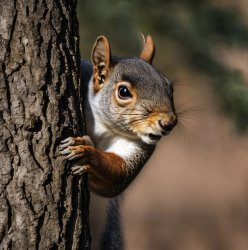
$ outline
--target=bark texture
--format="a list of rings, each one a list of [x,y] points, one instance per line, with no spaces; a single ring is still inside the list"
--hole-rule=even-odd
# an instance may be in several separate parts
[[[86,177],[73,177],[70,173],[68,164],[58,153],[58,146],[61,140],[69,136],[82,134],[84,124],[82,116],[81,97],[79,93],[80,71],[80,60],[78,30],[78,23],[76,17],[76,2],[72,0],[1,0],[0,9],[0,249],[89,249],[88,210],[88,199],[89,195],[86,185]]]

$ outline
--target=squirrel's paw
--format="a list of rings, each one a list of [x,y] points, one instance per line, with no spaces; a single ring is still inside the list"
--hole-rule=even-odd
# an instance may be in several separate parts
[[[80,146],[82,145],[78,146],[69,146],[65,148],[65,149],[61,147],[60,152],[60,154],[65,155],[65,159],[72,160],[80,158],[84,156],[85,152],[84,146]]]
[[[65,149],[65,146],[61,147],[60,152],[60,154],[65,156],[65,159],[70,160],[74,160],[78,159],[79,161],[76,162],[74,166],[71,167],[71,172],[75,175],[81,175],[86,172],[90,169],[90,165],[88,163],[90,158],[88,156],[87,152],[86,152],[88,147],[88,149],[91,147],[82,145],[78,145],[76,146],[67,146]],[[66,144],[70,143],[70,138],[69,138],[65,140],[64,140]]]
[[[84,166],[76,165],[78,166],[74,166],[71,168],[71,172],[75,175],[81,175],[86,172],[90,169],[90,165],[82,165]]]
[[[59,150],[61,151],[65,149],[69,146],[76,146],[81,145],[94,146],[94,145],[92,141],[89,136],[85,135],[86,136],[78,137],[69,137],[62,141],[61,142],[60,147],[59,145]]]

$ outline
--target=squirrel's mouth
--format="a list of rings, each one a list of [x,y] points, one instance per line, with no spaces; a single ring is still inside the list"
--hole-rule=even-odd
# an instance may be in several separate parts
[[[149,137],[150,139],[154,141],[156,141],[160,140],[162,136],[160,135],[151,134],[150,132]]]

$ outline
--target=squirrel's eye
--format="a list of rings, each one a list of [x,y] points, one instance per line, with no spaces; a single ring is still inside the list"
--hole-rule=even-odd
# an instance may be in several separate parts
[[[120,99],[124,99],[124,100],[132,98],[132,96],[130,92],[126,86],[120,86],[118,90],[118,96]]]

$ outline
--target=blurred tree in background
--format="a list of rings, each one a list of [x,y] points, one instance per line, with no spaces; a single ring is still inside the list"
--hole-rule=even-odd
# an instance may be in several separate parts
[[[81,27],[81,38],[84,42],[81,50],[83,58],[89,58],[93,43],[97,36],[104,34],[109,38],[113,50],[117,53],[126,54],[136,54],[139,49],[140,39],[140,33],[151,34],[154,38],[154,40],[164,44],[158,48],[160,59],[159,68],[163,62],[162,70],[173,67],[173,63],[169,66],[167,60],[164,64],[165,56],[170,62],[179,63],[183,60],[187,64],[197,71],[205,74],[211,80],[214,90],[220,98],[223,110],[235,123],[238,130],[242,132],[248,130],[248,86],[243,77],[240,71],[231,69],[216,57],[216,52],[221,46],[227,49],[237,48],[244,49],[248,47],[248,29],[244,22],[240,13],[236,8],[219,6],[208,0],[126,0],[122,1],[108,0],[96,1],[98,0],[86,0],[78,2],[78,16]]]

